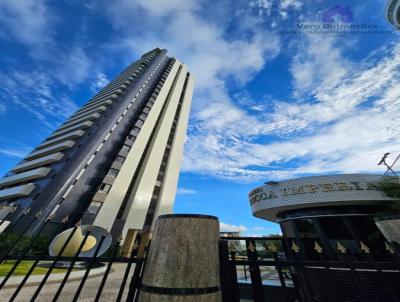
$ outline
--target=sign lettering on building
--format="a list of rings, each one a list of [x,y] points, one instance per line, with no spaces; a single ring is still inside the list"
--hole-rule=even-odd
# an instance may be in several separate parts
[[[280,197],[286,197],[303,194],[309,194],[329,192],[347,191],[362,190],[379,190],[381,184],[377,182],[336,182],[334,183],[308,184],[300,186],[292,187],[287,187],[277,190],[265,190],[265,188],[258,188],[249,193],[250,205],[252,205],[261,201],[266,200],[272,199]]]

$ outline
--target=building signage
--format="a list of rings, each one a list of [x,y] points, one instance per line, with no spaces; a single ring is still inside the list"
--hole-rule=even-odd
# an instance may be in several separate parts
[[[252,205],[263,200],[302,194],[311,194],[321,192],[347,191],[360,190],[379,190],[380,186],[379,182],[336,182],[334,183],[308,184],[294,187],[286,187],[282,189],[278,190],[265,190],[265,188],[258,188],[249,193],[250,205]]]
[[[398,181],[398,178],[369,174],[344,174],[342,175],[331,175],[307,177],[272,183],[268,183],[262,186],[256,188],[249,193],[249,201],[254,215],[268,220],[275,220],[277,213],[281,211],[299,209],[306,207],[320,206],[328,206],[349,204],[364,204],[366,200],[372,202],[393,201],[393,198],[389,197],[381,190],[382,182],[389,181]]]

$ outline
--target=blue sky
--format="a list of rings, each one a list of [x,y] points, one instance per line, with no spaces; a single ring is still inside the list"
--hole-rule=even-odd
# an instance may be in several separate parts
[[[4,174],[91,96],[141,54],[157,46],[168,49],[171,54],[187,64],[197,79],[175,212],[204,213],[218,215],[224,230],[240,230],[249,235],[278,233],[279,226],[252,217],[247,199],[248,190],[266,181],[326,173],[383,172],[376,164],[384,152],[398,152],[400,148],[400,87],[398,80],[400,61],[399,35],[384,19],[385,0],[341,1],[258,0],[246,1],[138,0],[90,1],[0,0],[0,174]],[[379,32],[361,32],[330,36],[302,31],[287,33],[299,29],[299,24],[321,25],[323,13],[335,5],[348,6],[353,15],[355,24],[374,25]]]

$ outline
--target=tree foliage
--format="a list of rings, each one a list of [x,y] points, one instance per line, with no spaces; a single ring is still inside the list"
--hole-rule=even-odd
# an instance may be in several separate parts
[[[49,247],[50,241],[49,237],[43,236],[35,236],[35,238],[25,235],[21,236],[21,233],[3,233],[0,237],[0,254],[9,253],[15,255],[19,255],[23,253],[28,254],[34,254],[43,251]]]

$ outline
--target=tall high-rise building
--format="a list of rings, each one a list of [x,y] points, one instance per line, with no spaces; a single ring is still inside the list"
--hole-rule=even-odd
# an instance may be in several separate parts
[[[151,230],[157,216],[172,212],[192,97],[193,79],[186,66],[174,58],[167,56],[167,51],[157,48],[145,54],[138,60],[134,62],[83,106],[0,180],[0,219],[10,219],[9,230],[18,231],[30,222],[29,235],[37,232],[49,217],[54,217],[48,227],[67,219],[67,227],[78,223],[94,225],[108,229],[111,233],[125,237],[129,230]],[[30,223],[36,215],[35,222]]]

